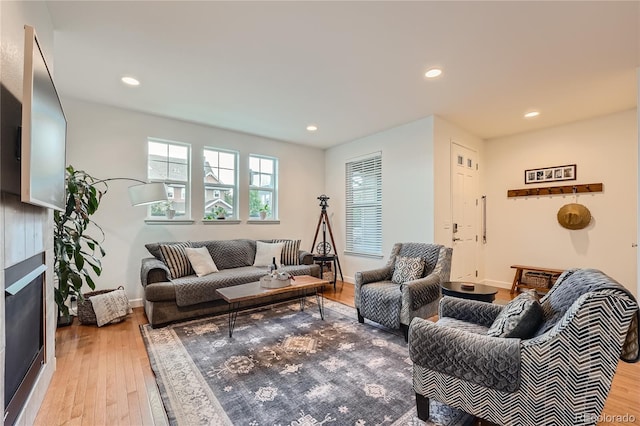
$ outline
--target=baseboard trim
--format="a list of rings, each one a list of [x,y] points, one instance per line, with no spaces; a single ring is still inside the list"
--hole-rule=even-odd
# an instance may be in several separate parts
[[[143,307],[144,305],[143,299],[141,298],[137,298],[139,299],[130,299],[129,302],[131,307],[134,308],[139,307]]]
[[[510,282],[492,280],[485,279],[480,282],[484,284],[495,287],[507,289],[511,290],[512,283]]]

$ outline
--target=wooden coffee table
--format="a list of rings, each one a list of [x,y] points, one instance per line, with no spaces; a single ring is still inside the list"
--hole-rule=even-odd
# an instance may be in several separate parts
[[[306,275],[295,276],[290,286],[279,288],[264,288],[260,286],[260,282],[256,282],[217,289],[216,293],[226,301],[229,305],[229,337],[232,337],[238,312],[242,310],[239,305],[243,302],[250,301],[256,302],[257,306],[262,301],[273,295],[290,293],[292,297],[298,296],[300,299],[300,307],[303,312],[306,298],[309,295],[315,295],[318,303],[319,312],[322,320],[324,320],[324,302],[322,290],[325,285],[329,284],[329,281]],[[255,306],[247,306],[246,309],[250,309]]]
[[[494,301],[496,293],[499,292],[497,288],[481,284],[473,283],[473,289],[467,289],[463,288],[463,284],[468,284],[463,282],[445,282],[441,284],[442,293],[443,295],[461,298],[481,301],[490,303]]]

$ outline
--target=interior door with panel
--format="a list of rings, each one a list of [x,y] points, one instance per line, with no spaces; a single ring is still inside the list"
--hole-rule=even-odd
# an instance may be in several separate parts
[[[478,241],[479,203],[478,198],[478,173],[477,152],[452,141],[451,148],[451,164],[452,236],[453,256],[451,274],[451,281],[466,281],[475,282],[477,277]]]

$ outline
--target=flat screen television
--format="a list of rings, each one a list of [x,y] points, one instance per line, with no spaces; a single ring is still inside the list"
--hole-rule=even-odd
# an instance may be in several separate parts
[[[20,156],[21,178],[21,200],[27,203],[63,211],[65,210],[66,200],[65,170],[66,164],[66,139],[67,121],[48,66],[47,66],[43,52],[33,27],[25,25],[24,77],[23,82],[22,123]]]

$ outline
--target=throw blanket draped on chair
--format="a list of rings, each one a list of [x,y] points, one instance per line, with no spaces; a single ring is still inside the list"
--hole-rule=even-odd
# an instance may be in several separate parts
[[[494,423],[508,425],[525,424],[594,425],[603,408],[619,359],[628,362],[638,362],[640,345],[638,329],[640,312],[636,298],[621,285],[600,271],[589,269],[565,270],[553,287],[538,303],[543,313],[540,325],[530,337],[496,337],[487,334],[504,308],[499,305],[446,297],[441,300],[438,324],[418,318],[412,321],[409,336],[409,350],[414,369],[413,385],[420,419],[428,417],[428,400],[432,398]]]

